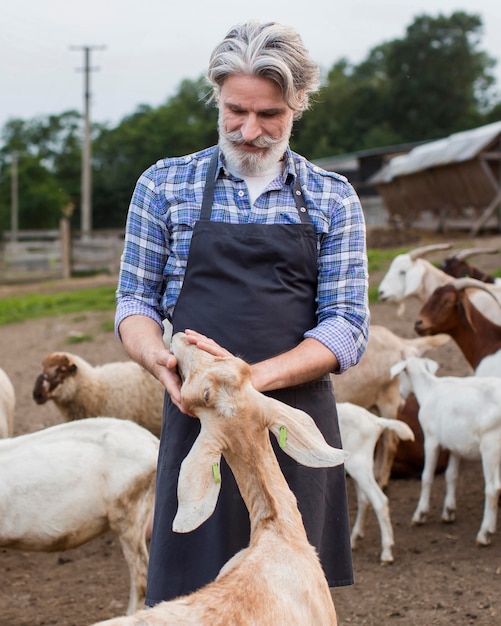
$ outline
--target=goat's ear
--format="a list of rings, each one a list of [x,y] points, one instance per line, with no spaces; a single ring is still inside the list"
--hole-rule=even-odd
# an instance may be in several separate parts
[[[310,467],[333,467],[341,464],[348,458],[349,453],[341,449],[334,448],[328,445],[312,418],[305,412],[291,407],[277,400],[269,398],[270,403],[267,411],[268,427],[278,440],[283,450],[291,457],[303,465]]]
[[[406,361],[405,360],[401,360],[393,365],[390,369],[390,378],[393,379],[403,371],[406,365]]]
[[[191,450],[182,463],[178,483],[178,509],[173,522],[173,532],[185,533],[193,531],[211,516],[216,506],[221,484],[220,469],[221,454],[214,451],[213,446],[209,446],[202,430]]]
[[[429,358],[424,358],[426,359],[423,359],[425,363],[426,369],[429,373],[434,374],[436,373],[439,367],[439,364],[435,361],[434,360]]]
[[[471,312],[472,306],[470,302],[464,302],[460,296],[458,299],[458,304],[461,308],[464,313],[467,322],[473,332],[477,332],[471,316]],[[467,299],[469,298],[464,298]]]

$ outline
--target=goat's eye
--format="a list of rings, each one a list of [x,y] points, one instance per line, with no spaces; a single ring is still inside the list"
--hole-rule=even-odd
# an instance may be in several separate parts
[[[210,399],[210,389],[208,388],[207,387],[204,391],[203,397],[206,404],[208,404]]]

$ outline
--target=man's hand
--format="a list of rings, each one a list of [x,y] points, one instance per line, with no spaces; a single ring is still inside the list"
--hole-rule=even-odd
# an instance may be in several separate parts
[[[188,342],[192,344],[214,356],[223,357],[233,356],[230,352],[222,347],[213,340],[194,330],[186,329],[185,332]]]

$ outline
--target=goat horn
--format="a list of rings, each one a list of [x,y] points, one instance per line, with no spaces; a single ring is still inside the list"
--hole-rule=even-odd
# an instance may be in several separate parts
[[[469,248],[467,249],[459,250],[451,254],[450,258],[454,258],[458,260],[464,260],[469,257],[476,255],[485,254],[492,254],[497,253],[501,250],[498,248]]]
[[[409,253],[411,260],[414,260],[434,251],[450,249],[452,247],[452,243],[444,243],[440,244],[432,244],[416,248]]]
[[[473,288],[480,289],[486,292],[493,297],[496,302],[501,306],[501,304],[492,290],[487,287],[485,283],[469,277],[462,278],[453,279],[450,283],[456,290],[461,291],[467,288]]]

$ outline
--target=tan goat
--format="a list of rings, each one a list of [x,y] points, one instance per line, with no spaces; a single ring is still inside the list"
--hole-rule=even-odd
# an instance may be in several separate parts
[[[152,432],[155,436],[160,436],[164,395],[164,387],[149,372],[133,361],[108,362],[102,365],[93,366],[80,356],[67,352],[51,352],[43,359],[41,371],[36,379],[33,390],[33,398],[37,404],[44,404],[52,399],[66,421],[106,415],[134,421]]]
[[[177,358],[184,382],[181,390],[184,407],[202,421],[200,434],[182,465],[178,487],[179,508],[172,527],[176,532],[191,532],[210,516],[216,505],[220,488],[219,463],[223,454],[232,470],[250,515],[251,533],[249,546],[230,559],[213,582],[193,593],[129,616],[100,622],[98,626],[225,626],[229,625],[292,626],[333,626],[337,624],[335,609],[327,582],[315,550],[308,542],[296,500],[281,471],[271,445],[269,430],[277,437],[285,451],[300,463],[314,467],[328,467],[341,464],[348,456],[346,452],[328,446],[311,418],[305,413],[259,393],[252,386],[249,365],[235,357],[216,358],[188,343],[183,333],[176,333],[170,346]]]

